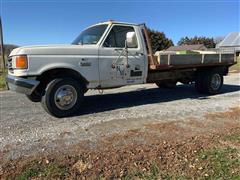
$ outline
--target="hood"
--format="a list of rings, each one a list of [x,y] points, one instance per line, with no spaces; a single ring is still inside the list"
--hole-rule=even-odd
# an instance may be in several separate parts
[[[97,47],[96,45],[43,45],[39,46],[24,46],[17,48],[13,49],[9,56],[20,55],[20,54],[31,55],[74,55],[78,54],[82,52],[81,50],[94,49],[98,48]]]

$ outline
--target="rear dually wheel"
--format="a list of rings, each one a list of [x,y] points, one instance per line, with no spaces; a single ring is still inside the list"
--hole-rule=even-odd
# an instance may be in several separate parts
[[[212,71],[212,72],[203,73],[199,73],[197,76],[195,83],[195,87],[198,92],[206,94],[211,94],[211,95],[219,93],[221,88],[223,84],[223,76],[221,72],[216,71]]]

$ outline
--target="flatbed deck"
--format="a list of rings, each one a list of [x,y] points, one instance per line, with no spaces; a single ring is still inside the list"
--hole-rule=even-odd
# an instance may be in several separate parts
[[[156,56],[155,57],[154,66],[150,66],[149,70],[151,71],[155,71],[173,69],[181,69],[198,67],[211,66],[220,66],[224,65],[226,66],[230,66],[237,63],[236,60],[235,55],[232,53],[216,53],[214,54],[167,54]]]

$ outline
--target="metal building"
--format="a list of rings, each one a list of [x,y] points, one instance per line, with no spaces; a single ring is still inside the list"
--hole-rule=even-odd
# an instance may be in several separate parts
[[[233,33],[229,33],[221,42],[216,45],[216,49],[221,52],[232,52],[230,53],[236,52],[238,56],[239,55],[240,49],[240,32],[231,32]]]

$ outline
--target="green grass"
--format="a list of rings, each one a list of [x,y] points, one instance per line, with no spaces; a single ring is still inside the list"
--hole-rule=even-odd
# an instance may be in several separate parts
[[[234,147],[230,146],[219,147],[217,144],[211,148],[202,150],[192,158],[195,165],[195,170],[191,169],[185,168],[181,164],[180,168],[173,171],[163,171],[159,170],[158,166],[153,165],[148,173],[141,171],[130,171],[124,178],[125,180],[136,179],[164,179],[168,180],[172,179],[176,179],[180,180],[185,179],[200,179],[213,180],[217,179],[232,180],[240,180],[240,156],[239,158],[240,151],[239,146]],[[236,143],[240,143],[240,132],[236,131],[230,135],[227,135],[221,138],[223,140],[227,142]],[[199,159],[196,161],[194,160]]]
[[[204,150],[194,157],[199,159],[196,165],[197,167],[201,167],[201,171],[196,170],[195,172],[189,171],[189,168],[182,171],[167,171],[161,172],[156,164],[151,166],[150,172],[147,173],[140,170],[136,171],[132,171],[123,178],[125,180],[137,179],[150,180],[165,179],[163,180],[179,179],[177,180],[190,179],[206,179],[212,180],[216,179],[233,180],[240,180],[240,167],[239,150],[229,147],[223,149],[214,147],[208,150]],[[180,172],[184,174],[184,176],[181,175]]]
[[[66,172],[66,171],[65,167],[53,162],[46,165],[43,164],[36,161],[33,161],[29,164],[28,164],[26,168],[21,174],[17,175],[15,179],[18,180],[27,180],[32,178],[36,178],[40,177],[41,178],[50,179],[58,177],[59,178],[63,178]]]
[[[179,180],[184,180],[188,178],[186,177],[173,172],[160,171],[157,165],[156,164],[152,164],[152,165],[149,172],[144,172],[140,170],[134,170],[129,173],[129,174],[126,175],[121,179],[126,180],[138,179],[145,180],[157,180],[159,179],[170,180],[174,179]]]
[[[240,71],[240,57],[238,57],[237,60],[237,64],[234,65],[230,67],[230,71],[235,71],[233,70]]]
[[[29,163],[27,167],[21,174],[16,177],[16,180],[25,180],[29,179],[33,177],[37,177],[38,176],[40,171],[41,171],[41,167],[39,165],[37,161],[33,161]]]
[[[202,166],[201,171],[196,170],[195,172],[189,171],[189,169],[181,168],[173,171],[169,171],[167,170],[161,171],[157,165],[153,164],[148,172],[140,170],[131,170],[124,176],[120,179],[125,180],[139,179],[148,180],[154,180],[161,179],[168,180],[175,179],[179,180],[192,179],[202,179],[211,180],[215,179],[234,180],[240,180],[240,167],[239,150],[233,148],[227,147],[223,149],[215,147],[207,150],[204,150],[194,157],[199,159],[196,165],[198,168]],[[66,169],[68,168],[53,162],[48,164],[42,164],[36,161],[29,164],[15,179],[18,180],[39,179],[64,179],[68,173]],[[105,179],[104,177],[98,179]]]
[[[233,135],[226,136],[225,139],[226,140],[232,141],[233,142],[240,143],[240,135],[238,134],[231,134]]]
[[[148,173],[146,173],[142,171],[138,170],[134,170],[129,174],[123,177],[124,180],[129,180],[138,178],[141,179],[152,180],[156,180],[160,178],[158,178],[159,176],[159,169],[157,165],[153,164],[151,167],[150,172]]]
[[[200,160],[200,165],[203,165],[203,169],[202,174],[206,177],[202,179],[226,179],[224,180],[231,179],[239,179],[240,177],[240,168],[239,170],[240,164],[240,160],[238,156],[238,150],[233,148],[228,147],[224,149],[214,148],[201,152],[199,156]]]
[[[43,177],[50,178],[59,177],[63,177],[65,175],[66,171],[65,167],[60,165],[56,163],[52,163],[50,164],[46,167],[43,170],[41,174]]]
[[[7,70],[5,69],[0,69],[0,90],[5,90],[6,88],[6,84],[5,79],[7,74]]]

